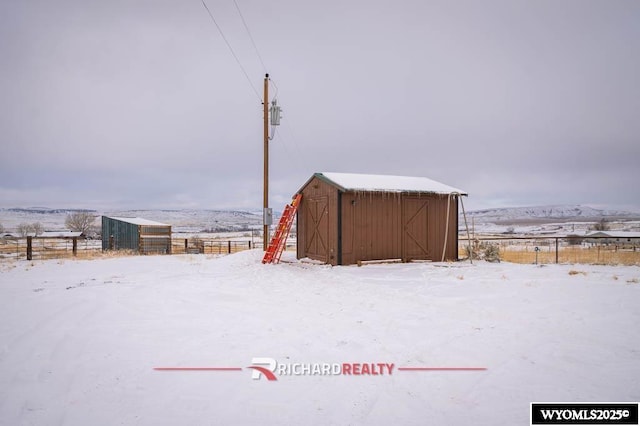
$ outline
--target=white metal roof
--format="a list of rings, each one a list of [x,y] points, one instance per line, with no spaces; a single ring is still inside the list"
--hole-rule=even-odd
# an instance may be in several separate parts
[[[464,195],[469,195],[464,191],[424,177],[416,177],[385,175],[360,174],[346,173],[322,172],[324,173],[316,173],[316,176],[323,177],[346,190],[376,191],[393,192],[420,192],[444,194],[457,193]]]
[[[137,225],[150,226],[170,226],[170,225],[163,223],[158,222],[137,217],[111,217],[109,218]]]

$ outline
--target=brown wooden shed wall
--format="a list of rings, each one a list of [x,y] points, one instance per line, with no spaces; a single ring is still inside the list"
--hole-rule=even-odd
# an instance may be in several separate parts
[[[441,261],[444,244],[448,195],[421,193],[401,193],[358,191],[342,192],[337,188],[314,176],[301,190],[303,195],[298,213],[297,228],[297,258],[306,257],[334,265],[350,265],[360,261],[390,259]],[[447,244],[445,260],[457,260],[458,242],[458,207],[457,196],[451,196]]]
[[[367,260],[399,258],[402,247],[400,235],[401,221],[401,194],[356,193],[352,192],[342,193],[341,208],[341,227],[342,231],[341,238],[341,264],[346,265],[356,263],[360,260]]]

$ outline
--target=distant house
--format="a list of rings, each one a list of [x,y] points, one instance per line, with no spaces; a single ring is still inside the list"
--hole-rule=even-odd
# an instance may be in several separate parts
[[[102,250],[116,250],[127,249],[137,251],[141,254],[160,253],[171,254],[171,226],[166,224],[136,217],[112,217],[102,216]]]
[[[297,215],[297,257],[314,259],[333,265],[348,265],[370,260],[399,259],[403,261],[420,260],[442,261],[458,259],[458,197],[468,194],[463,191],[426,178],[415,177],[335,173],[315,173],[298,191],[302,196]]]
[[[40,234],[39,237],[44,238],[60,238],[67,239],[80,238],[84,237],[83,233],[78,231],[70,231],[67,230],[63,231],[45,231]]]
[[[587,241],[596,243],[609,244],[618,244],[622,245],[631,244],[635,245],[640,244],[640,232],[624,231],[592,231],[583,236]]]

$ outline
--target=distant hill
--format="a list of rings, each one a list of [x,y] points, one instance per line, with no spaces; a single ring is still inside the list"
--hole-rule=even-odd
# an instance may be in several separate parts
[[[100,225],[100,215],[113,216],[140,217],[172,225],[174,232],[196,233],[205,232],[233,232],[262,228],[262,213],[254,211],[230,210],[110,210],[106,211],[79,209],[62,209],[43,207],[29,207],[27,208],[0,208],[0,222],[6,230],[15,230],[20,223],[41,223],[47,231],[56,231],[65,229],[64,222],[67,214],[78,211],[89,211],[97,216],[96,225]],[[470,222],[473,217],[475,225],[489,224],[489,228],[495,224],[501,229],[511,225],[519,226],[574,222],[595,222],[605,218],[611,221],[640,220],[640,212],[599,209],[587,206],[575,205],[549,205],[524,207],[484,209],[466,212]],[[274,212],[274,221],[278,220],[279,212]]]
[[[11,212],[15,213],[48,214],[54,214],[78,212],[94,212],[95,214],[96,210],[86,209],[59,209],[44,207],[28,207],[26,208],[4,208],[0,209],[0,211]]]
[[[52,231],[65,230],[65,219],[69,213],[80,211],[87,211],[96,215],[96,225],[100,225],[100,216],[104,215],[108,216],[139,217],[172,225],[174,232],[186,232],[190,233],[209,232],[219,232],[242,231],[252,229],[258,229],[262,223],[262,214],[258,213],[239,210],[112,210],[106,211],[79,209],[60,209],[44,207],[30,207],[26,208],[0,208],[0,222],[6,230],[12,231],[16,229],[20,223],[30,223],[37,222],[43,225],[45,230]]]
[[[604,218],[611,220],[640,220],[640,212],[633,212],[614,210],[599,209],[587,206],[577,205],[550,205],[548,206],[539,206],[519,207],[486,209],[467,212],[467,219],[474,218],[475,223],[514,224],[564,222],[574,221],[579,222],[585,222],[598,221]]]
[[[218,232],[241,231],[259,227],[262,222],[262,214],[238,210],[188,210],[140,210],[106,211],[100,213],[109,216],[140,217],[172,225],[174,232]]]

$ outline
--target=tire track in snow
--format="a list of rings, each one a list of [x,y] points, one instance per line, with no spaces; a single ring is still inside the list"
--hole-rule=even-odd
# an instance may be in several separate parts
[[[5,351],[0,363],[8,365],[21,365],[19,369],[8,371],[4,368],[0,374],[0,383],[5,391],[0,403],[0,411],[3,419],[14,419],[11,424],[27,423],[40,424],[64,424],[64,414],[58,418],[51,418],[50,408],[66,403],[68,395],[74,384],[76,374],[75,367],[69,360],[81,358],[88,342],[83,337],[88,333],[83,329],[88,320],[98,312],[98,298],[77,300],[74,296],[73,301],[40,318],[25,330],[23,325],[14,328],[22,332],[8,338]],[[26,318],[30,309],[42,310],[64,299],[59,293],[54,296],[35,300],[35,306],[25,306]],[[63,413],[66,411],[54,409],[54,413]],[[31,342],[38,342],[35,346]]]

